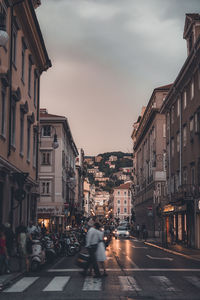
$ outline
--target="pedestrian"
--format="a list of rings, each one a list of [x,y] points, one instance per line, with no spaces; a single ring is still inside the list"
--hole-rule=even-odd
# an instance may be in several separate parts
[[[26,268],[26,271],[29,272],[29,256],[27,250],[28,237],[31,238],[31,234],[27,233],[27,229],[22,223],[18,228],[17,232],[17,236],[18,248],[20,260],[20,270],[23,271],[23,263],[25,259]]]
[[[35,225],[34,225],[32,221],[29,221],[29,224],[27,228],[27,233],[33,235],[37,233],[37,229]]]
[[[15,236],[10,224],[10,222],[9,224],[8,222],[4,224],[5,230],[6,242],[6,246],[8,253],[9,257],[11,257],[13,253],[14,239]]]
[[[9,266],[9,258],[6,246],[6,238],[4,230],[5,230],[3,226],[1,226],[0,229],[0,275],[5,269],[5,273],[9,274],[11,272]]]
[[[85,276],[87,275],[87,271],[90,266],[92,266],[94,270],[95,274],[95,276],[93,277],[97,278],[101,277],[96,257],[96,252],[99,241],[100,242],[99,238],[99,234],[97,230],[94,227],[94,223],[92,219],[90,219],[88,223],[89,230],[88,231],[86,237],[86,247],[88,251],[89,255],[89,258],[87,263],[85,267],[83,272],[80,273]]]
[[[99,236],[100,243],[99,241],[97,248],[96,255],[97,263],[98,261],[100,266],[103,270],[103,276],[107,276],[108,274],[106,272],[105,265],[104,261],[105,263],[106,258],[105,245],[103,239],[104,234],[101,230],[100,232],[100,227],[101,227],[99,223],[95,223],[94,226],[97,229]]]

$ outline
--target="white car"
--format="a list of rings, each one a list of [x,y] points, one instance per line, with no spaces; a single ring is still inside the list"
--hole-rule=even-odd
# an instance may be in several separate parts
[[[127,228],[128,227],[120,226],[118,227],[117,228],[115,232],[115,237],[116,239],[122,237],[128,238],[130,237],[130,233]]]

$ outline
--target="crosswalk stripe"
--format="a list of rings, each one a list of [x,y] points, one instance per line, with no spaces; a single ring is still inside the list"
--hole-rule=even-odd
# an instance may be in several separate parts
[[[86,291],[100,291],[102,286],[102,282],[100,278],[98,278],[86,277],[84,282],[83,289],[81,290]]]
[[[160,286],[162,290],[169,291],[178,291],[177,288],[176,290],[174,286],[173,288],[173,285],[171,281],[165,276],[150,276],[154,281],[154,282],[158,281]]]
[[[57,276],[55,277],[51,280],[51,282],[42,290],[45,291],[62,291],[68,282],[70,278],[70,276]]]
[[[125,291],[141,291],[141,290],[137,284],[134,278],[130,276],[118,276],[122,290]]]
[[[22,292],[35,282],[39,277],[24,277],[12,286],[4,291],[4,292],[8,293],[13,292]]]
[[[193,285],[198,288],[200,288],[200,279],[196,276],[185,276],[186,279]]]

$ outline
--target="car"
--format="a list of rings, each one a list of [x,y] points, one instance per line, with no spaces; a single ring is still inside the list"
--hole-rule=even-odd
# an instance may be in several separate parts
[[[123,226],[119,226],[119,228],[118,226],[115,232],[115,239],[122,237],[129,238],[130,238],[130,233],[127,227]]]

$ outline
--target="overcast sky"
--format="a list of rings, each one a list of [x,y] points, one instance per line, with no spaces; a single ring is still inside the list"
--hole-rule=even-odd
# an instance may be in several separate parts
[[[41,85],[41,107],[46,107],[49,113],[67,116],[75,142],[78,148],[83,148],[86,155],[96,155],[103,152],[116,151],[132,152],[131,136],[132,126],[140,113],[142,106],[147,104],[154,88],[171,83],[174,81],[186,58],[186,43],[183,39],[183,33],[185,18],[185,13],[200,13],[200,0],[61,0],[42,0],[42,5],[36,10],[48,53],[53,65],[47,72],[42,74]]]

